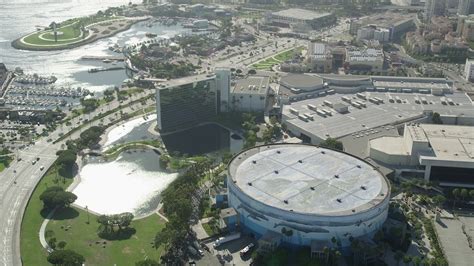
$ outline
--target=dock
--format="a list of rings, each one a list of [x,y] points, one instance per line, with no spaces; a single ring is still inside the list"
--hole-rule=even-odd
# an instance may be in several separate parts
[[[79,59],[84,60],[97,60],[104,61],[102,60],[119,61],[125,61],[125,57],[113,56],[83,56]]]

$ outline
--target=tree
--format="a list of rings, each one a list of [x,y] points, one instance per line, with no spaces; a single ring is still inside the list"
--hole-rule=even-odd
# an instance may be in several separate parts
[[[59,243],[58,241],[57,247],[60,249],[64,249],[67,244],[65,241],[60,241]]]
[[[327,138],[327,139],[319,144],[320,147],[332,149],[336,150],[343,151],[343,143],[333,138]]]
[[[412,261],[413,261],[414,266],[419,266],[421,265],[421,261],[422,261],[420,257],[416,256],[414,256]]]
[[[439,113],[435,112],[434,112],[432,116],[432,122],[435,124],[443,124],[443,121],[442,121]]]
[[[460,195],[463,201],[469,196],[469,191],[467,189],[463,188],[464,189],[461,189]]]
[[[397,250],[394,255],[394,258],[397,263],[398,266],[400,261],[400,259],[401,261],[404,256],[404,253],[402,251],[398,250]]]
[[[51,186],[53,187],[48,187],[40,196],[40,200],[43,201],[44,207],[45,209],[62,208],[69,207],[69,205],[73,203],[77,198],[77,196],[71,192],[65,191],[62,187],[56,186]]]
[[[54,265],[80,266],[81,265],[85,262],[85,260],[83,256],[71,250],[55,250],[49,254],[47,258],[48,262]]]
[[[76,153],[74,151],[67,149],[69,150],[62,150],[57,152],[58,158],[56,162],[60,165],[64,165],[66,169],[72,169],[76,161],[77,157]]]
[[[135,263],[135,266],[157,266],[161,265],[156,261],[151,259],[144,259],[146,260],[139,261]]]
[[[445,203],[446,199],[444,196],[440,195],[437,195],[432,198],[432,199],[435,205],[439,207],[443,207],[441,206]]]
[[[403,258],[403,262],[406,264],[404,265],[408,265],[412,260],[412,257],[408,255],[404,255]]]
[[[473,189],[469,191],[469,195],[472,201],[473,199],[474,201],[474,189]]]
[[[452,190],[452,195],[454,196],[453,207],[453,209],[455,205],[457,200],[460,198],[461,191],[457,188],[456,188]]]

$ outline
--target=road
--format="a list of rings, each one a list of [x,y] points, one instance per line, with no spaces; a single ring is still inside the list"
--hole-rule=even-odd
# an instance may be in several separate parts
[[[136,96],[122,103],[114,101],[99,108],[90,114],[79,116],[71,120],[71,126],[58,126],[57,130],[53,132],[47,137],[43,137],[34,144],[18,151],[17,153],[21,161],[16,160],[12,162],[10,166],[0,173],[0,228],[1,232],[0,237],[0,266],[11,266],[22,265],[20,253],[20,232],[22,217],[28,201],[32,192],[46,170],[53,164],[56,159],[56,152],[63,147],[64,141],[53,144],[49,139],[54,140],[81,124],[86,123],[86,125],[83,129],[75,131],[68,139],[74,139],[78,138],[81,132],[89,127],[98,125],[105,121],[115,120],[119,117],[114,113],[110,114],[102,119],[91,122],[83,122],[87,119],[92,118],[100,113],[113,109],[121,105],[125,105],[130,101],[138,99],[153,93],[151,90]],[[148,100],[144,107],[140,102],[136,103],[129,107],[122,108],[123,113],[129,113],[154,104],[154,101]],[[31,162],[37,158],[40,159],[34,164]],[[44,166],[44,170],[40,170],[40,166]]]

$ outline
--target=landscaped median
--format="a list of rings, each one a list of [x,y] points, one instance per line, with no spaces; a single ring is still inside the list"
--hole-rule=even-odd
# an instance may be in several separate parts
[[[292,49],[291,49],[277,54],[257,62],[251,65],[254,69],[261,70],[269,70],[271,69],[273,65],[279,64],[288,60],[292,59],[295,55],[297,53],[301,53],[301,51],[305,48],[301,47],[297,47]]]

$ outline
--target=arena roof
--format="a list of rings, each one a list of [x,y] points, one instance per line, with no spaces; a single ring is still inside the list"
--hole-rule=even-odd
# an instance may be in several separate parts
[[[284,76],[280,79],[280,83],[285,86],[289,88],[303,89],[312,88],[316,88],[321,87],[324,83],[323,79],[319,77],[311,75],[297,74],[290,74],[285,76]]]
[[[311,20],[320,18],[326,16],[330,15],[332,13],[325,13],[317,12],[309,10],[294,8],[289,8],[291,9],[282,10],[277,12],[273,12],[272,15],[274,16],[278,16],[291,18],[301,20]]]
[[[237,155],[229,165],[229,174],[235,184],[248,196],[267,205],[284,210],[300,213],[328,216],[339,216],[350,215],[370,209],[382,202],[389,195],[389,187],[387,181],[383,175],[371,165],[364,161],[344,153],[309,145],[295,144],[278,144],[252,148]]]

